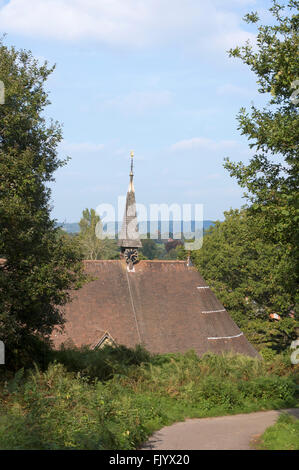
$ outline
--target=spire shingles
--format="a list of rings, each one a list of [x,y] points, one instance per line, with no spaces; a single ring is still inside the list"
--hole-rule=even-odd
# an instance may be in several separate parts
[[[141,248],[142,246],[138,229],[138,223],[136,210],[136,206],[135,193],[133,181],[133,159],[135,153],[131,152],[131,162],[130,181],[128,190],[126,198],[126,203],[122,226],[118,242],[118,246],[124,249],[129,248]]]

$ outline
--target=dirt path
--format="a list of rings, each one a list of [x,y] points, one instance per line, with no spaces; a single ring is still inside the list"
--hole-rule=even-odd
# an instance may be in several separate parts
[[[250,442],[265,431],[268,427],[274,424],[282,411],[287,412],[299,418],[299,409],[289,409],[291,410],[258,412],[247,414],[241,414],[230,416],[195,419],[189,419],[184,422],[179,423],[166,427],[155,433],[143,447],[142,450],[150,449],[157,450],[251,450]]]

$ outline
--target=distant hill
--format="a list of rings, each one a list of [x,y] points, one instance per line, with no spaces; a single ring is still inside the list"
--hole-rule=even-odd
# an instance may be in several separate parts
[[[67,232],[70,233],[79,233],[80,228],[78,223],[58,223],[57,225]],[[177,232],[181,231],[182,226],[182,222],[170,221],[169,226],[169,231],[173,233],[177,233]],[[139,225],[139,229],[140,233],[145,233],[149,232],[150,222],[141,222]],[[215,224],[215,222],[210,220],[204,220],[203,225],[204,231],[208,230],[211,226]],[[164,228],[167,222],[162,221],[158,221],[153,224],[157,224],[158,230],[164,232]],[[195,231],[195,221],[191,221],[191,231]],[[118,224],[116,221],[116,231],[118,231]],[[106,229],[106,226],[103,227]]]
[[[78,233],[80,231],[79,224],[77,223],[59,223],[56,225],[60,227],[64,230],[69,233]]]

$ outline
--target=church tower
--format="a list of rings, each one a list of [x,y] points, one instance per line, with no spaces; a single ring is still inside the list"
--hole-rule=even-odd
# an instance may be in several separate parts
[[[63,311],[66,321],[64,331],[56,331],[51,335],[56,348],[69,341],[77,347],[89,345],[93,348],[101,347],[105,344],[123,345],[132,348],[141,343],[151,354],[161,354],[183,352],[193,349],[200,356],[208,352],[216,354],[231,352],[259,358],[258,353],[249,342],[197,270],[184,260],[138,260],[138,251],[142,246],[138,228],[135,195],[133,180],[133,152],[131,152],[131,169],[124,216],[118,243],[121,249],[121,255],[126,261],[127,265],[121,260],[84,260],[84,271],[91,276],[92,280],[84,285],[79,291],[74,291],[71,302],[67,303]]]
[[[130,268],[131,270],[134,264],[138,261],[138,249],[142,247],[142,245],[138,229],[138,225],[136,209],[135,191],[133,181],[133,163],[134,153],[132,150],[131,155],[131,164],[130,179],[129,186],[126,198],[126,203],[122,226],[121,231],[119,237],[118,244],[121,248],[121,252]]]

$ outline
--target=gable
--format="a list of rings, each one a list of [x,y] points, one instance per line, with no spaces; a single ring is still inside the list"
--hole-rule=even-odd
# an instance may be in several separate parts
[[[232,351],[251,356],[258,356],[257,352],[248,341],[196,269],[187,265],[186,261],[142,260],[134,265],[134,271],[128,271],[125,262],[120,260],[85,261],[85,270],[96,279],[73,293],[72,300],[65,308],[65,332],[52,338],[57,348],[70,337],[76,346],[87,344],[100,346],[111,338],[114,343],[131,347],[142,344],[152,353],[183,352],[193,348],[200,356],[209,351],[216,353]]]

